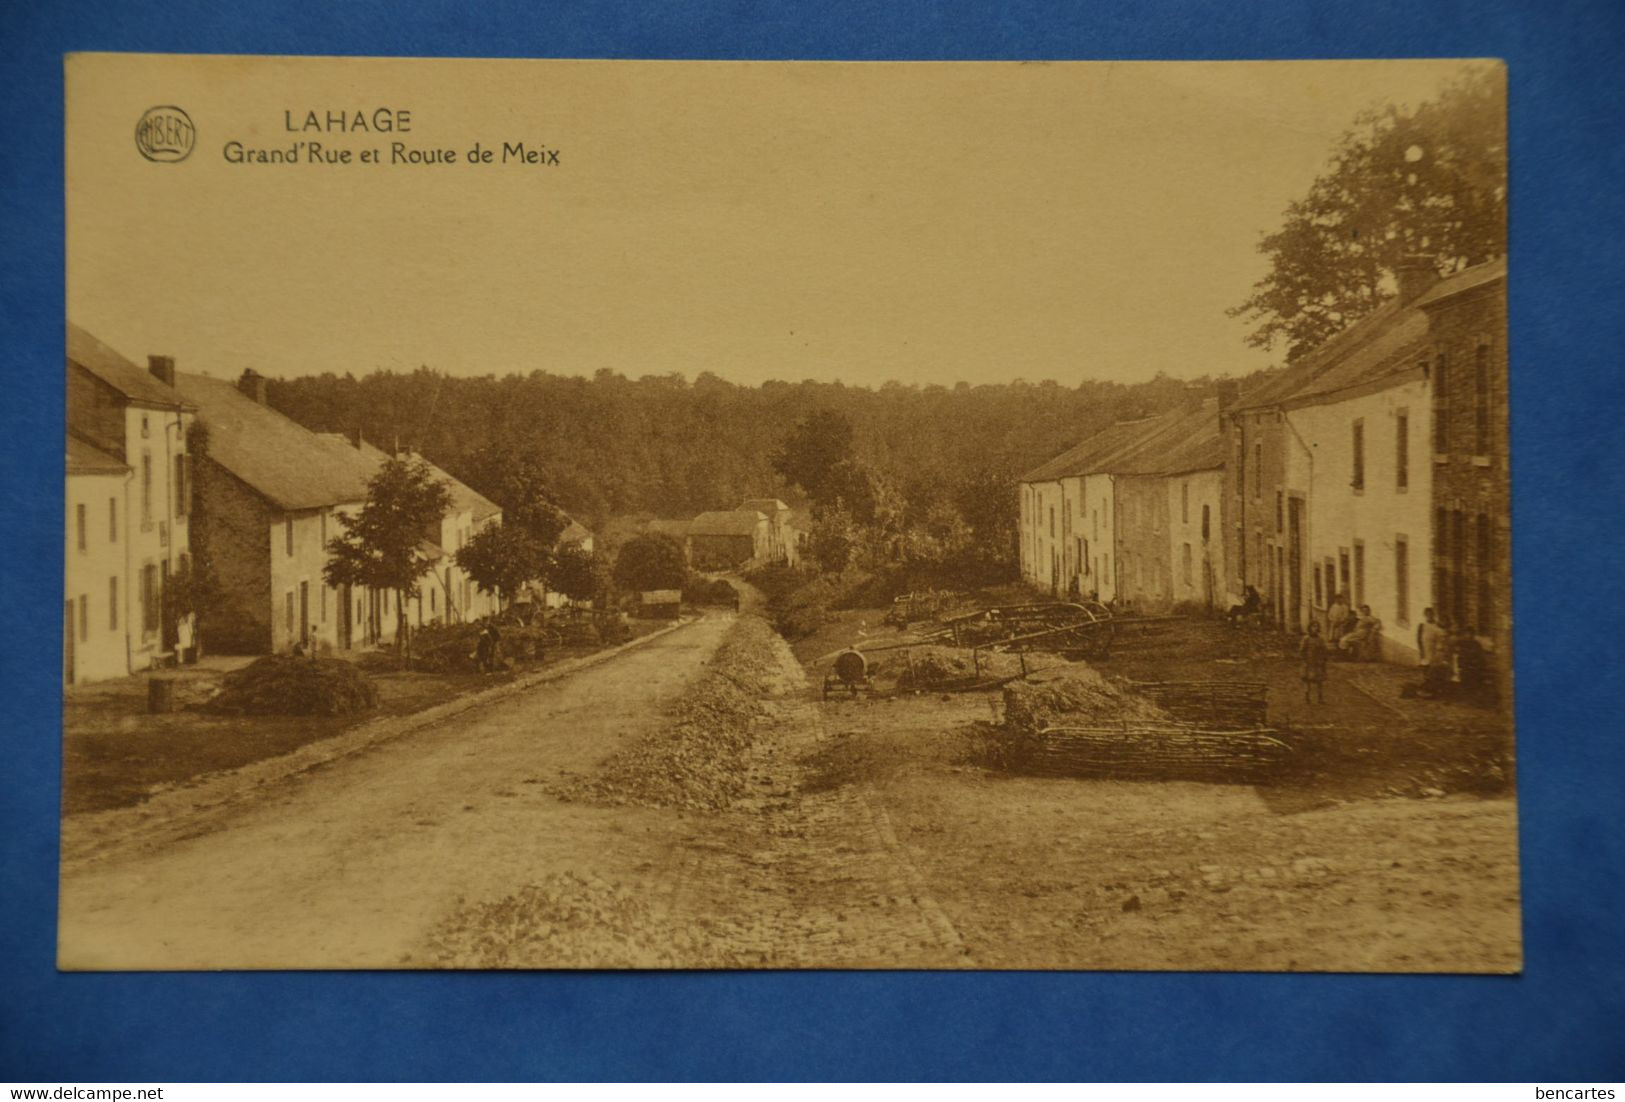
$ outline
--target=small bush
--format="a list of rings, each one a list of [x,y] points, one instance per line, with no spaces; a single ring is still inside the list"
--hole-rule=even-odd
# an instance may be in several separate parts
[[[341,660],[269,655],[225,676],[222,691],[204,706],[208,711],[234,715],[345,715],[371,710],[378,705],[378,689],[355,664]]]

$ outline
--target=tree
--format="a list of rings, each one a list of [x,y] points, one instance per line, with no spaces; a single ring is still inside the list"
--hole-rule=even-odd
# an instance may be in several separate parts
[[[476,532],[455,555],[456,564],[469,575],[482,592],[496,594],[504,607],[511,602],[524,584],[543,576],[548,556],[545,548],[524,528],[503,523],[488,525]]]
[[[644,533],[629,540],[621,547],[616,559],[613,574],[614,581],[624,589],[637,592],[666,589],[680,589],[687,577],[688,565],[682,548],[675,539],[662,533]]]
[[[816,509],[808,541],[808,552],[823,570],[835,573],[845,570],[859,550],[862,540],[862,532],[849,511],[838,504]]]
[[[1362,114],[1337,145],[1329,171],[1315,180],[1306,196],[1288,207],[1282,229],[1263,238],[1258,248],[1270,259],[1270,270],[1246,300],[1229,312],[1256,324],[1247,343],[1267,350],[1284,341],[1288,360],[1294,360],[1379,306],[1402,263],[1415,257],[1428,260],[1443,274],[1505,254],[1507,239],[1507,159],[1505,73],[1499,65],[1474,68],[1432,100],[1408,112],[1392,107]]]
[[[469,482],[503,508],[503,524],[526,530],[544,547],[551,547],[569,524],[568,517],[555,505],[551,483],[537,457],[502,443],[491,443],[476,452],[468,466]]]
[[[408,664],[411,658],[407,602],[419,594],[419,579],[433,567],[431,561],[419,553],[418,546],[427,532],[436,529],[452,501],[449,489],[422,460],[394,458],[386,461],[369,481],[367,499],[356,515],[339,514],[343,533],[328,542],[329,557],[322,573],[328,586],[362,586],[396,593],[397,639]]]
[[[554,555],[549,580],[551,586],[570,600],[579,601],[591,600],[598,595],[600,582],[593,555],[578,545],[568,545],[558,549]]]
[[[837,489],[829,481],[837,466],[854,458],[854,433],[850,421],[839,413],[827,409],[814,412],[798,423],[772,459],[773,468],[789,483],[800,488],[816,503],[832,502]]]

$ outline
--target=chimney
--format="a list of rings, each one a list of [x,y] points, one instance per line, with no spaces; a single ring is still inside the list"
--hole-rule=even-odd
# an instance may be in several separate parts
[[[148,360],[150,374],[166,385],[172,388],[176,386],[176,371],[174,358],[170,356],[149,355]]]
[[[1215,389],[1218,411],[1219,430],[1223,433],[1227,415],[1239,397],[1239,381],[1230,379],[1223,379],[1216,382]]]
[[[1425,255],[1407,254],[1401,258],[1395,266],[1395,278],[1397,283],[1399,300],[1402,305],[1413,302],[1440,280],[1435,260]]]
[[[257,403],[263,405],[268,404],[267,391],[268,380],[253,369],[249,368],[244,370],[237,383],[238,389]]]

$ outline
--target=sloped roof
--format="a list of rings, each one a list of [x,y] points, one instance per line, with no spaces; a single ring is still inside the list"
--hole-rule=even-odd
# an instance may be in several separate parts
[[[569,518],[568,524],[555,543],[562,545],[570,545],[579,544],[592,537],[592,532],[578,521],[573,518]]]
[[[177,387],[185,398],[194,403],[209,431],[209,457],[275,506],[286,511],[365,501],[368,482],[377,464],[351,447],[338,447],[281,414],[243,394],[231,381],[177,372]]]
[[[70,435],[66,439],[66,474],[71,475],[122,474],[132,469],[124,462],[84,441]]]
[[[699,515],[689,525],[688,532],[689,536],[754,536],[759,526],[767,520],[761,512],[753,510],[707,511]]]
[[[789,506],[781,500],[772,497],[745,499],[740,506],[741,511],[757,511],[769,516],[776,512],[789,510]]]
[[[67,360],[87,371],[132,401],[143,405],[169,409],[193,409],[193,405],[181,394],[80,327],[70,322],[67,326]]]
[[[1147,432],[1153,430],[1155,418],[1144,418],[1139,420],[1117,422],[1099,431],[1078,444],[1022,476],[1021,482],[1044,482],[1096,472],[1100,460],[1140,441]]]
[[[1409,304],[1392,297],[1365,318],[1329,339],[1296,363],[1243,394],[1233,408],[1244,409],[1287,404],[1307,404],[1356,387],[1376,383],[1389,376],[1405,374],[1416,366],[1411,357],[1425,346],[1430,330],[1424,308],[1505,276],[1505,259],[1478,265],[1442,279]]]
[[[1505,256],[1454,274],[1436,285],[1417,299],[1415,307],[1426,309],[1444,300],[1499,280],[1504,280],[1507,275],[1507,261]]]

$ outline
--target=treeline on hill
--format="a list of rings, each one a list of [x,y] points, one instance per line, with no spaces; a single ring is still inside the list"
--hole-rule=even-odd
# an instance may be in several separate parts
[[[692,383],[677,375],[632,378],[605,369],[590,378],[546,373],[457,378],[424,367],[412,373],[376,372],[359,378],[329,374],[271,382],[270,404],[313,431],[360,431],[383,448],[410,447],[500,504],[503,465],[521,459],[541,472],[555,503],[593,527],[612,515],[643,513],[674,519],[736,506],[743,498],[777,495],[798,505],[804,497],[774,466],[774,457],[799,425],[817,413],[834,413],[852,427],[855,457],[908,496],[975,481],[1005,486],[1013,509],[1015,477],[1113,421],[1161,412],[1208,385],[1208,380],[1179,381],[1164,376],[1136,385],[1091,380],[1072,387],[1052,382],[918,387],[890,383],[874,388],[815,382],[736,385],[705,372]]]

